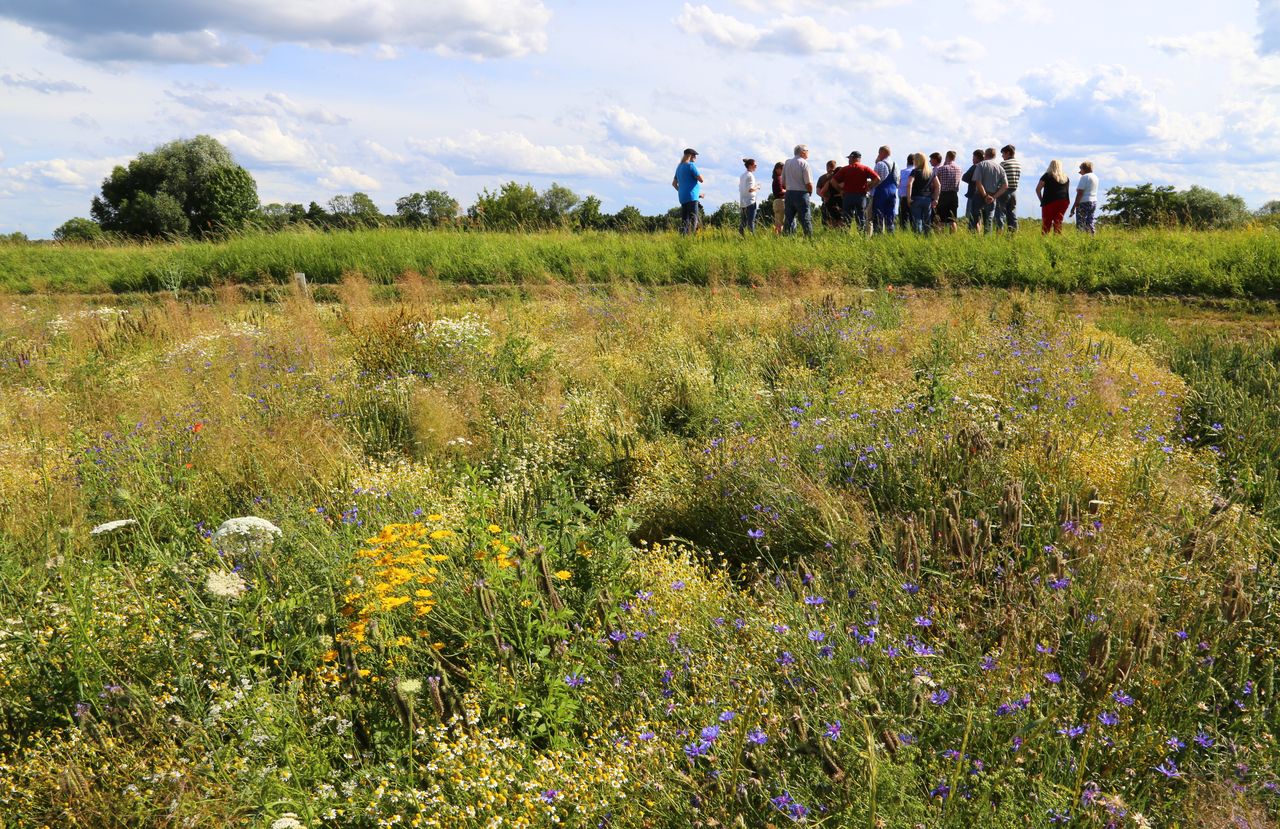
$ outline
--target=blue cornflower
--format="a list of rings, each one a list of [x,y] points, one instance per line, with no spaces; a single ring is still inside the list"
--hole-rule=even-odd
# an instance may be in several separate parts
[[[753,539],[758,539],[763,538],[765,534],[763,529],[754,528],[747,531],[747,535]]]
[[[1077,725],[1075,726],[1065,726],[1058,729],[1058,733],[1071,739],[1077,738],[1085,733],[1086,729],[1084,725]]]
[[[825,634],[819,630],[811,630],[808,634],[808,639],[813,642],[817,643],[822,642],[825,638]]]
[[[753,728],[746,734],[746,741],[754,745],[763,745],[767,743],[768,739],[767,734],[758,728]]]
[[[1098,719],[1101,724],[1105,726],[1113,726],[1119,724],[1119,719],[1113,712],[1104,711],[1098,715]]]
[[[718,718],[720,722],[727,723],[731,721],[735,718],[736,712],[730,710],[726,710],[721,713]]]
[[[684,746],[684,751],[687,756],[691,760],[704,755],[712,748],[711,742],[701,741],[690,743]]]
[[[788,651],[783,651],[781,655],[776,660],[779,665],[786,666],[792,665],[796,661],[793,655]]]
[[[641,741],[650,741],[656,738],[656,734],[651,731],[644,731],[639,734],[638,737]]]
[[[700,737],[708,743],[713,742],[720,736],[721,730],[719,725],[712,724],[703,728],[700,733]]]
[[[585,677],[582,676],[576,673],[569,673],[564,679],[565,684],[572,688],[576,688],[582,686],[585,682]]]
[[[1152,768],[1168,778],[1172,779],[1181,777],[1182,773],[1177,767],[1175,760],[1171,757],[1166,757],[1163,763]]]
[[[776,624],[771,626],[771,629],[777,634],[784,634],[789,631],[789,627],[784,624]]]
[[[1207,732],[1198,732],[1193,739],[1195,743],[1203,748],[1210,748],[1214,743],[1213,739]]]
[[[817,595],[804,596],[804,604],[811,606],[819,606],[825,603],[825,598]]]
[[[623,630],[613,630],[608,634],[608,638],[613,642],[618,643],[626,640],[629,636]]]
[[[1055,579],[1047,583],[1051,590],[1062,590],[1068,587],[1071,582],[1070,578],[1064,577],[1063,578]]]
[[[842,723],[838,720],[831,723],[827,723],[824,732],[825,736],[829,739],[833,741],[837,740],[841,734],[842,728]]]
[[[994,657],[990,656],[985,656],[980,663],[980,668],[985,671],[990,671],[996,669],[996,661]]]
[[[679,591],[685,589],[685,583],[681,580],[675,580],[669,587],[674,591]]]
[[[1123,690],[1117,689],[1112,695],[1113,700],[1119,704],[1125,706],[1129,706],[1133,705],[1135,700]]]
[[[540,796],[543,801],[547,803],[553,803],[560,794],[559,790],[550,789],[542,792]]]
[[[914,620],[914,625],[921,627],[932,627],[933,621],[926,616],[917,616]]]
[[[1050,682],[1056,684],[1062,681],[1061,675],[1053,671],[1043,673],[1044,678]]]
[[[951,691],[944,689],[939,689],[931,693],[930,700],[933,704],[941,706],[946,704],[951,698]]]
[[[1179,739],[1176,735],[1171,735],[1165,742],[1170,749],[1174,751],[1179,751],[1185,748],[1185,743]]]
[[[903,583],[901,586],[904,591],[909,595],[915,595],[920,589],[918,585],[913,583]]]
[[[834,655],[834,648],[829,645],[825,645],[818,649],[818,657],[825,659],[831,659]]]

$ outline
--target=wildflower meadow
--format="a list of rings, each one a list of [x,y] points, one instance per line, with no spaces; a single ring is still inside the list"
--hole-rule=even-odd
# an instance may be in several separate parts
[[[1280,812],[1280,720],[1274,695],[1280,644],[1280,349],[1275,303],[1136,300],[977,289],[862,288],[792,282],[751,287],[535,286],[470,289],[410,275],[379,291],[349,277],[323,302],[296,290],[262,303],[228,290],[93,300],[61,294],[0,297],[0,825],[19,827],[909,827],[1274,827]]]

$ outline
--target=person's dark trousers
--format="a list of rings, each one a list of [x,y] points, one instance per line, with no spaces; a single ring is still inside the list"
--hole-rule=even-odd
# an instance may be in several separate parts
[[[812,236],[812,227],[811,206],[808,193],[804,191],[788,190],[785,194],[784,222],[783,235],[790,235],[794,233],[797,217],[807,238]]]
[[[997,228],[1005,227],[1009,232],[1015,232],[1018,227],[1018,221],[1016,213],[1017,202],[1016,191],[1009,191],[1002,196],[996,201],[995,220]]]
[[[691,235],[696,231],[698,224],[698,202],[695,201],[681,203],[681,227],[680,231],[681,235]]]
[[[887,191],[875,191],[873,199],[873,231],[877,233],[893,233],[895,229],[895,212],[897,208],[896,189]]]
[[[913,228],[917,233],[928,234],[931,229],[932,212],[930,195],[916,197],[912,199],[912,216]]]
[[[905,195],[898,198],[899,207],[898,216],[898,225],[900,228],[913,229],[912,215],[910,201]]]
[[[745,232],[749,231],[754,234],[756,227],[756,221],[758,205],[754,203],[741,209],[740,218],[740,234],[745,236]]]
[[[982,225],[982,232],[987,235],[995,230],[995,223],[996,205],[994,201],[989,203],[984,199],[974,199],[973,209],[974,213],[970,220],[972,229],[976,229],[976,223],[980,221]]]
[[[865,193],[847,193],[842,195],[842,212],[850,224],[851,229],[856,225],[858,234],[865,233],[866,211],[867,197]]]

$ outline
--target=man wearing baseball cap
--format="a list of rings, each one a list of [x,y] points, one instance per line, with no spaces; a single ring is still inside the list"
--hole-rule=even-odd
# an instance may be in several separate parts
[[[695,160],[698,154],[696,150],[688,148],[684,150],[682,160],[677,169],[672,181],[673,188],[677,189],[681,210],[681,235],[690,235],[697,230],[699,223],[699,200],[702,196],[701,189],[703,179],[696,165]]]
[[[855,150],[849,153],[847,157],[849,163],[835,171],[834,177],[842,193],[842,211],[845,218],[852,217],[850,228],[856,224],[858,234],[865,233],[867,197],[868,192],[880,182],[880,178],[874,170],[861,162],[861,153]]]

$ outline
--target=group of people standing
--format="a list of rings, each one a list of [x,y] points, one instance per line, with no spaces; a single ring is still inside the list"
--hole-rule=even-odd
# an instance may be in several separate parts
[[[775,233],[794,234],[798,222],[806,236],[812,235],[812,195],[820,195],[822,221],[829,227],[848,226],[860,233],[892,233],[899,227],[927,235],[936,227],[956,232],[962,214],[971,231],[989,233],[998,229],[1012,232],[1018,230],[1017,203],[1022,170],[1013,144],[997,149],[973,150],[971,166],[963,172],[956,161],[956,151],[909,154],[901,171],[891,159],[890,146],[880,147],[873,165],[863,164],[860,151],[849,152],[845,166],[828,160],[825,173],[814,179],[807,145],[796,145],[792,159],[773,165],[770,199]],[[1078,230],[1094,234],[1099,181],[1089,160],[1079,163],[1080,175],[1072,204],[1070,181],[1059,160],[1054,159],[1039,179],[1035,190],[1041,206],[1043,233],[1060,232],[1069,208]],[[686,149],[672,182],[681,202],[681,234],[695,233],[699,223],[702,177],[696,165],[697,151]],[[745,171],[739,180],[740,233],[755,232],[762,188],[756,179],[756,159],[744,158]],[[966,187],[961,214],[960,185]]]

